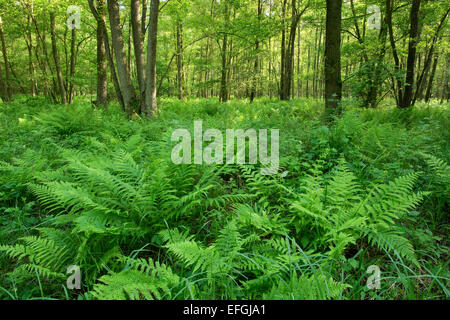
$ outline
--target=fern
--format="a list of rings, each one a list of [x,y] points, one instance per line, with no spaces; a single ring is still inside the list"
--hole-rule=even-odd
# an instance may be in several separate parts
[[[41,231],[42,237],[30,236],[19,238],[21,244],[11,245],[0,245],[0,251],[4,252],[9,258],[23,261],[24,262],[8,274],[17,280],[23,281],[30,278],[34,278],[37,274],[49,279],[64,279],[66,270],[69,265],[74,264],[74,253],[69,250],[75,246],[72,239],[66,236],[61,230],[55,229],[43,228]]]
[[[180,281],[179,277],[172,272],[170,268],[163,264],[151,260],[124,258],[122,257],[121,261],[126,262],[126,266],[123,271],[109,275],[105,275],[98,279],[100,283],[95,285],[91,293],[95,298],[105,300],[120,300],[131,299],[135,300],[144,299],[150,300],[159,299],[170,299],[172,290]]]
[[[380,248],[389,250],[417,265],[417,261],[411,244],[405,237],[398,233],[395,225],[406,213],[419,205],[426,193],[422,192],[413,193],[412,189],[419,175],[414,172],[396,179],[390,184],[377,184],[365,195],[363,189],[358,183],[355,176],[346,167],[342,159],[330,180],[327,184],[315,182],[312,177],[306,178],[305,193],[292,203],[291,207],[298,216],[295,220],[296,224],[300,230],[307,228],[310,223],[316,227],[315,239],[323,239],[323,245],[330,243],[330,257],[336,258],[343,254],[348,247],[359,239],[366,238],[373,244]]]
[[[322,275],[315,275],[309,276],[304,274],[298,277],[297,273],[293,273],[287,281],[281,280],[275,285],[273,287],[270,292],[264,295],[264,299],[271,300],[313,300],[336,299],[342,298],[342,292],[350,286],[334,281],[331,277]]]

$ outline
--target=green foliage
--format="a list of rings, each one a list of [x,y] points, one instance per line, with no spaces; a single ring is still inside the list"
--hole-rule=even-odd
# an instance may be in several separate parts
[[[15,124],[1,129],[1,145],[6,151],[0,154],[0,268],[5,277],[0,278],[0,297],[6,299],[52,298],[65,299],[331,299],[448,298],[447,232],[448,178],[446,111],[419,107],[409,112],[386,109],[371,110],[349,109],[331,127],[320,122],[322,111],[314,101],[301,100],[277,103],[262,99],[251,105],[235,101],[223,106],[212,100],[198,100],[190,102],[163,100],[160,118],[153,120],[127,120],[116,108],[107,111],[93,110],[82,104],[70,109],[55,105],[39,111],[33,106],[11,104],[0,111],[3,118]],[[259,165],[226,165],[220,166],[176,165],[171,162],[171,132],[178,127],[192,129],[193,120],[202,118],[205,128],[280,128],[280,171],[274,176],[261,176]],[[71,291],[65,289],[68,265],[79,265],[82,272],[82,289]],[[382,287],[378,292],[366,288],[367,267],[378,264],[382,271]],[[93,126],[86,121],[86,114],[93,118]],[[11,147],[19,142],[23,147]]]

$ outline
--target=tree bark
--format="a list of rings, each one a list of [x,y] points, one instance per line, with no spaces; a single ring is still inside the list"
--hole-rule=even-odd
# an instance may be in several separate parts
[[[430,100],[431,96],[433,83],[436,70],[439,57],[438,54],[435,54],[433,65],[426,91],[425,98],[425,102],[427,102]]]
[[[342,95],[341,64],[340,44],[341,42],[341,19],[342,1],[331,0],[327,0],[326,25],[325,56],[325,104],[328,115],[337,111],[338,111],[339,105]]]
[[[411,9],[410,14],[410,19],[411,23],[410,30],[408,50],[407,66],[405,83],[404,88],[405,86],[403,97],[400,108],[407,108],[411,106],[413,95],[414,77],[416,57],[416,49],[418,41],[419,29],[419,12],[420,8],[421,0],[413,0]]]
[[[88,0],[91,11],[97,21],[97,33],[101,32],[103,35],[104,47],[106,54],[110,71],[114,86],[117,99],[123,111],[125,111],[125,107],[124,102],[116,72],[114,64],[113,52],[110,48],[109,41],[106,24],[106,19],[105,0],[97,0],[97,9],[92,0]],[[104,78],[100,75],[100,84],[106,86],[103,88],[105,89],[101,88],[100,96],[105,99],[105,108],[107,101],[107,88],[106,84],[103,79],[106,79],[106,71],[105,69]],[[97,102],[102,101],[98,99]]]
[[[0,95],[1,100],[0,102],[6,102],[7,100],[6,86],[4,80],[3,75],[2,77],[3,73],[2,68],[0,63]]]
[[[378,105],[378,99],[377,101],[379,87],[383,85],[383,81],[381,77],[382,66],[386,51],[386,44],[388,29],[387,31],[388,25],[387,14],[385,14],[385,20],[382,25],[380,30],[379,37],[380,50],[378,54],[377,58],[373,67],[373,76],[370,80],[370,86],[369,91],[365,105],[374,108]],[[390,0],[386,0],[386,12],[391,10],[390,5]]]
[[[423,85],[428,73],[431,66],[431,62],[434,55],[435,46],[438,41],[440,36],[440,32],[442,28],[445,24],[445,21],[450,11],[449,7],[441,19],[433,37],[428,53],[427,53],[422,71],[418,77],[417,81],[417,85],[412,104],[414,104],[416,100],[421,98],[423,91],[424,87]]]
[[[254,72],[252,82],[250,96],[250,103],[252,103],[256,95],[259,64],[259,60],[258,56],[259,52],[259,41],[258,38],[255,42],[255,58],[253,72]],[[262,11],[262,0],[258,0],[257,8],[257,12],[258,26],[260,26],[261,17]]]
[[[117,0],[108,0],[108,10],[110,21],[112,43],[115,55],[120,86],[126,112],[130,117],[133,112],[137,102],[136,97],[132,83],[129,69],[127,65],[127,57],[125,51],[122,30],[120,23],[120,17],[119,6]]]
[[[0,17],[0,35],[2,50],[5,68],[5,79],[6,81],[5,86],[7,102],[12,100],[12,95],[11,80],[9,67],[8,56],[6,48],[6,44],[3,31],[2,20],[1,15]]]
[[[59,92],[61,96],[61,100],[63,104],[67,104],[67,102],[66,89],[64,84],[63,77],[61,69],[60,60],[59,54],[57,46],[55,28],[55,12],[51,10],[50,15],[51,38],[52,46],[52,51],[54,59],[55,66],[57,79],[59,88]]]
[[[105,36],[106,30],[103,29],[106,23],[105,8],[105,0],[97,0],[97,9],[98,15],[101,21],[97,21],[97,101],[97,105],[106,108],[108,103],[107,98],[107,72],[106,49],[106,45]]]
[[[400,70],[400,61],[397,50],[393,32],[392,17],[392,0],[386,0],[386,19],[388,30],[390,43],[394,60],[395,70],[398,73]],[[403,87],[402,82],[399,77],[394,78],[396,79],[392,78],[392,83],[394,91],[396,102],[398,107],[400,106],[403,98]]]
[[[301,27],[299,24],[298,31],[297,51],[297,97],[300,98],[301,96],[302,83],[301,80]]]
[[[131,0],[131,21],[133,40],[135,59],[137,75],[140,95],[140,99],[141,103],[145,100],[145,64],[144,43],[144,39],[143,35],[141,9],[140,4],[140,0]]]
[[[183,39],[182,32],[183,32],[181,20],[179,19],[177,22],[177,36],[176,34],[177,42],[177,79],[178,95],[178,99],[183,99],[183,77],[184,79],[183,70]]]
[[[71,46],[70,67],[70,77],[68,95],[68,100],[70,105],[73,101],[73,87],[74,89],[73,79],[75,75],[76,63],[76,53],[77,55],[76,48],[76,28],[72,29],[71,40]]]
[[[222,40],[221,57],[221,74],[220,93],[220,97],[219,95],[220,102],[226,102],[228,99],[228,95],[227,72],[228,66],[227,64],[228,36],[225,30],[223,36]],[[229,13],[228,4],[229,3],[225,2],[225,27],[227,26],[229,19]]]
[[[151,0],[150,13],[149,30],[147,31],[148,35],[147,57],[146,76],[145,103],[145,108],[143,111],[144,114],[151,117],[157,115],[158,111],[157,98],[156,75],[156,65],[157,43],[157,36],[158,22],[159,8],[160,0]]]
[[[27,17],[27,32],[24,36],[27,47],[29,58],[29,68],[30,84],[31,94],[33,97],[36,95],[37,91],[35,79],[35,68],[33,58],[33,46],[32,35],[31,28],[32,30],[31,21],[31,17],[29,14]],[[31,11],[32,9],[33,8],[31,3]]]
[[[443,83],[442,87],[441,96],[441,103],[445,102],[444,101],[445,99],[448,103],[449,99],[450,92],[449,87],[449,72],[450,62],[449,55],[446,53],[445,55],[446,63],[444,71]]]

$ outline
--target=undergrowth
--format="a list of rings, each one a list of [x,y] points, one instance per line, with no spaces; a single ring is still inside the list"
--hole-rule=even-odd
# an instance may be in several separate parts
[[[284,102],[261,99],[252,104],[241,101],[220,104],[214,99],[180,101],[168,99],[161,101],[161,114],[157,119],[145,120],[135,117],[128,121],[116,105],[100,111],[81,99],[71,106],[51,105],[41,98],[18,97],[13,104],[0,104],[0,299],[447,299],[449,295],[448,241],[449,157],[448,105],[418,105],[407,112],[386,106],[370,110],[354,109],[349,100],[343,115],[330,125],[325,124],[320,101],[304,99]],[[280,170],[275,176],[262,176],[257,165],[174,165],[171,160],[171,133],[178,128],[193,130],[193,120],[203,119],[203,128],[280,129]],[[82,286],[79,291],[66,288],[67,269],[72,264],[81,268]],[[367,286],[368,268],[374,265],[381,269],[380,289],[374,290]]]

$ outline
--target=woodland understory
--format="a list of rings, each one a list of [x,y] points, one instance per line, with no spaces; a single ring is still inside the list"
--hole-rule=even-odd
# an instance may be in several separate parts
[[[0,0],[0,300],[99,300],[122,299],[192,300],[219,299],[242,300],[371,300],[447,300],[449,296],[449,216],[450,174],[448,1],[406,0],[124,0]],[[263,164],[175,164],[171,156],[176,144],[171,135],[179,128],[195,134],[194,122],[201,120],[204,130],[279,130],[279,168],[275,175],[262,175]]]

